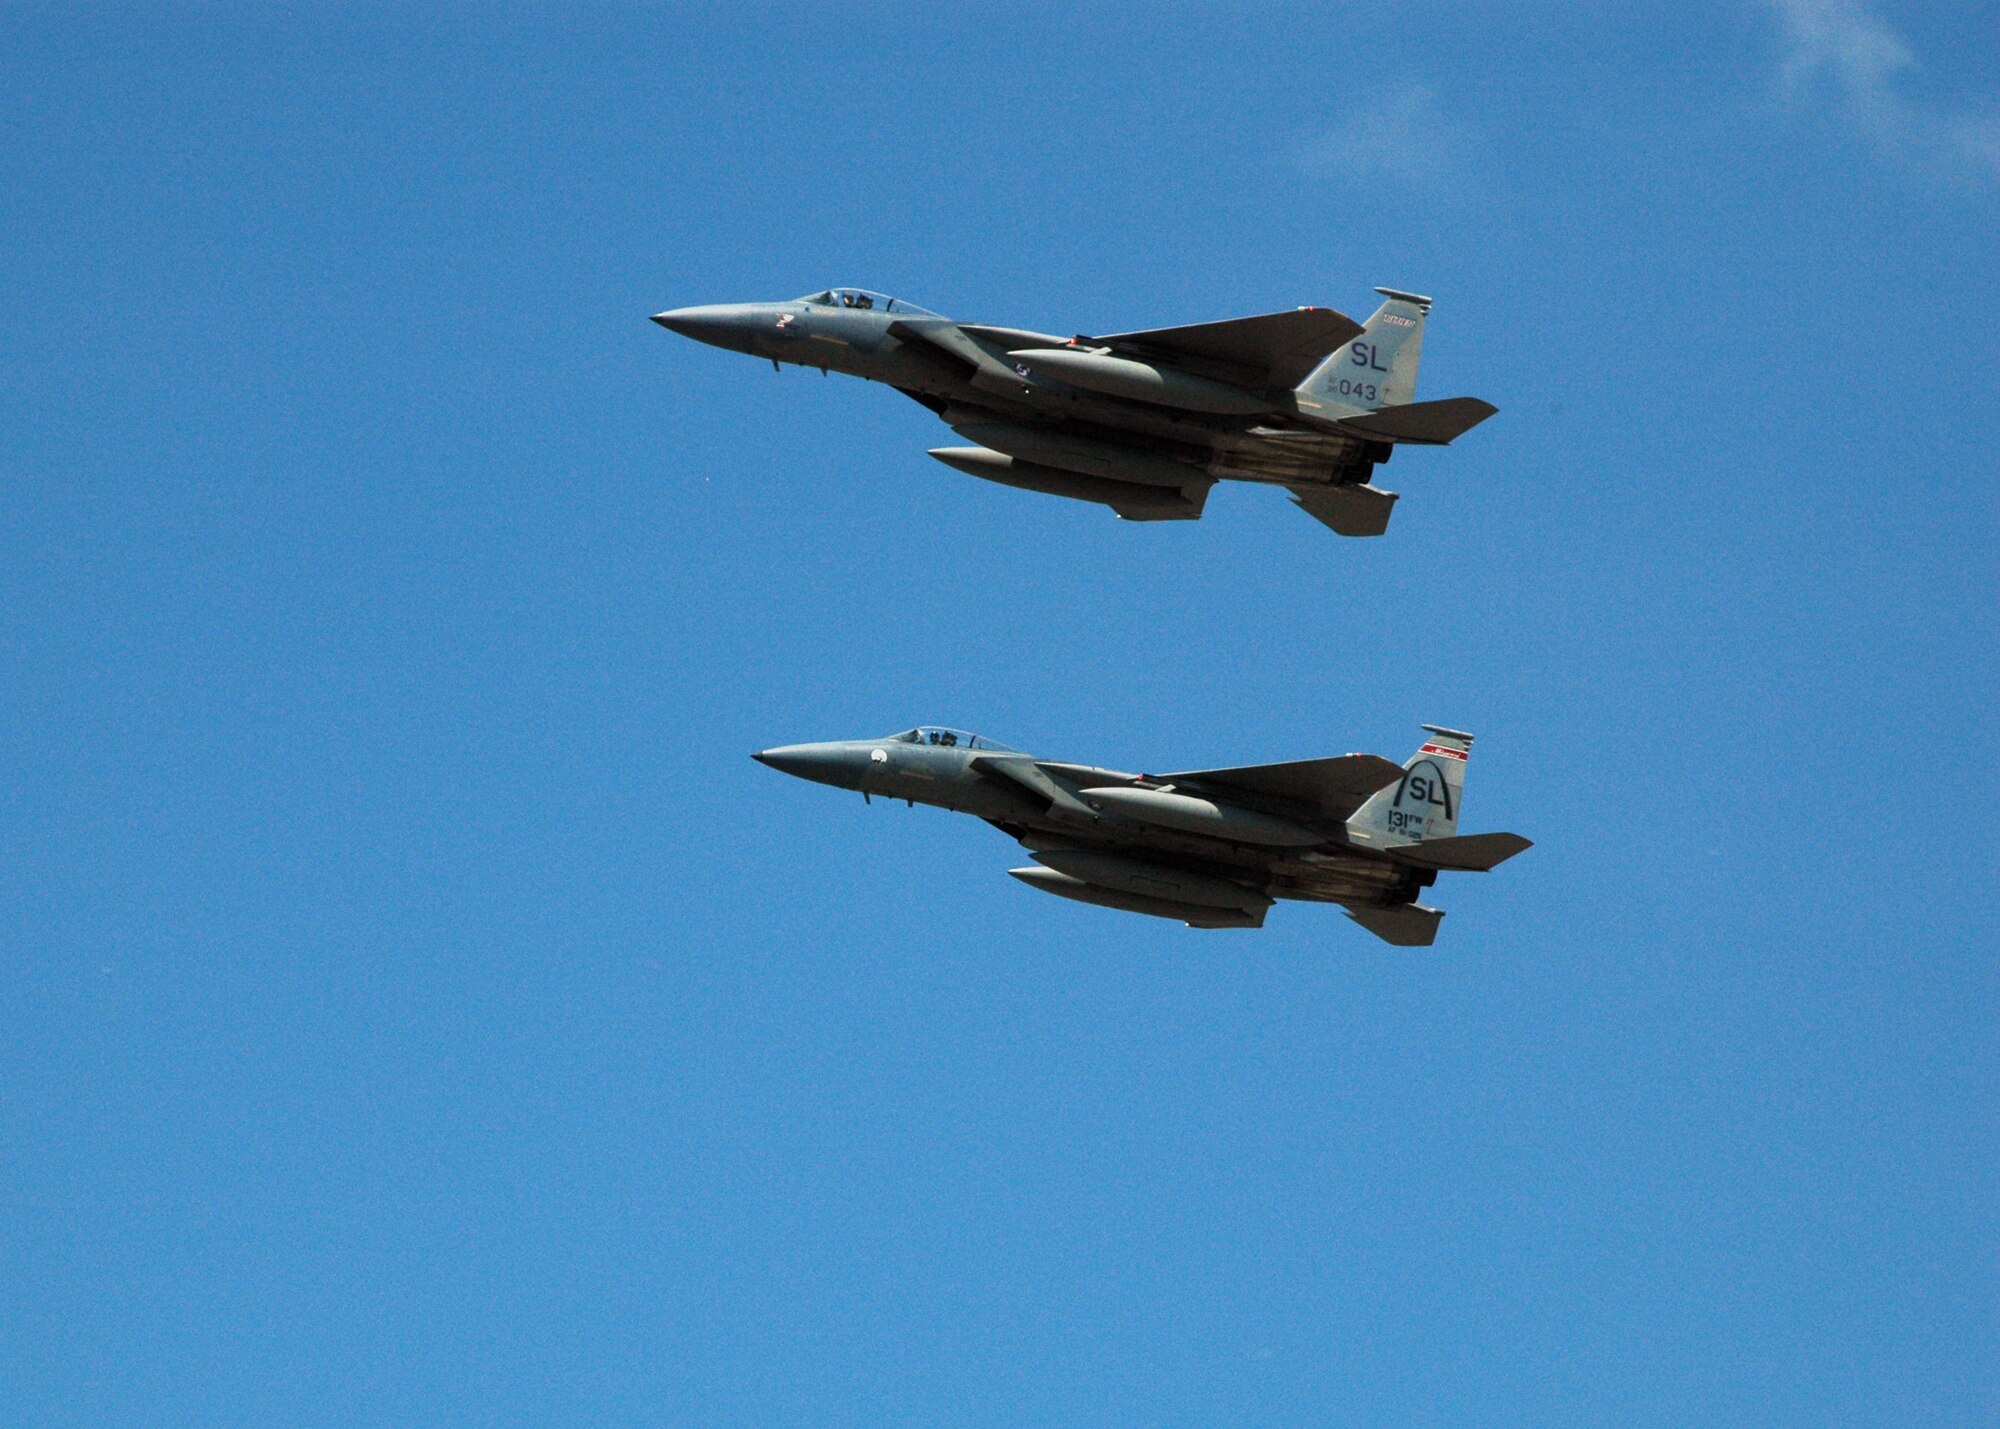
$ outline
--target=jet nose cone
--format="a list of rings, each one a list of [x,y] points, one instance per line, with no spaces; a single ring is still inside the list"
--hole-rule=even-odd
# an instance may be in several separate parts
[[[742,313],[738,305],[705,305],[668,310],[652,315],[652,321],[683,336],[710,343],[724,343],[736,328],[741,325]]]
[[[696,307],[661,311],[652,315],[651,320],[665,328],[685,336],[697,336],[701,325],[703,309]]]
[[[855,761],[850,750],[836,744],[806,744],[778,747],[753,753],[752,758],[761,764],[787,774],[818,782],[842,785],[849,783],[855,772]]]

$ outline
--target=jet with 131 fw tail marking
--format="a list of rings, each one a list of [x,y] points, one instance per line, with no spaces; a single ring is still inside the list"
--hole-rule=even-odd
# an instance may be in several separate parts
[[[876,292],[841,287],[792,301],[686,307],[654,315],[660,325],[702,342],[772,360],[885,382],[930,409],[971,445],[936,448],[929,455],[959,470],[1004,485],[1100,503],[1129,520],[1197,519],[1216,480],[1231,479],[1284,486],[1301,508],[1343,536],[1374,536],[1385,531],[1397,494],[1374,486],[1370,477],[1398,445],[1444,445],[1496,411],[1477,397],[1414,400],[1422,339],[1430,298],[1383,288],[1384,303],[1364,325],[1330,309],[1310,307],[1239,319],[1095,336],[1063,337],[1014,328],[959,322]]]
[[[1200,928],[1260,927],[1275,899],[1338,903],[1355,922],[1393,945],[1431,945],[1443,912],[1416,901],[1441,871],[1487,871],[1531,844],[1512,833],[1457,834],[1457,824],[1472,735],[1424,725],[1429,738],[1403,766],[1369,754],[1157,775],[1133,774],[1038,758],[963,731],[926,726],[878,739],[794,745],[765,750],[752,757],[768,766],[813,782],[973,814],[1016,838],[1036,862],[1009,872],[1031,887],[1074,900],[1178,920]]]

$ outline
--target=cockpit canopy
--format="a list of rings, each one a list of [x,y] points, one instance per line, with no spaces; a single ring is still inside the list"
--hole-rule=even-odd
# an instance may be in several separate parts
[[[990,752],[1019,753],[1009,747],[971,732],[943,727],[929,726],[908,730],[889,737],[885,742],[894,742],[949,747],[958,747]]]
[[[855,288],[836,288],[822,291],[797,300],[810,305],[850,309],[883,311],[905,316],[939,316],[928,310],[881,293]]]

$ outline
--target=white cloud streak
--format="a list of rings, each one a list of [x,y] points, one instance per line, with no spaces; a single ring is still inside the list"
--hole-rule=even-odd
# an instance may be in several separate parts
[[[1858,0],[1769,0],[1782,22],[1788,47],[1779,79],[1787,98],[1802,103],[1830,97],[1864,138],[1898,161],[1922,165],[1946,177],[2000,180],[2000,112],[1948,114],[1926,107],[1908,95],[1905,81],[1921,67],[1904,39]]]
[[[1457,165],[1464,137],[1462,128],[1444,116],[1431,90],[1420,85],[1411,87],[1383,104],[1377,105],[1311,140],[1298,155],[1298,162],[1309,174],[1338,174],[1367,179],[1387,178],[1409,184],[1428,184],[1448,176]]]

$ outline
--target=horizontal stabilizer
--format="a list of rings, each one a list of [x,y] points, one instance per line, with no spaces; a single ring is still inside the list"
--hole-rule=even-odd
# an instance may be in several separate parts
[[[1385,531],[1399,494],[1364,484],[1290,487],[1296,504],[1307,513],[1343,536],[1356,537],[1380,536]]]
[[[1343,821],[1373,793],[1399,780],[1404,772],[1399,765],[1375,755],[1357,754],[1338,757],[1157,775],[1156,779],[1177,785],[1194,784],[1206,790],[1234,791],[1303,806],[1319,817]]]
[[[1393,443],[1446,444],[1497,412],[1497,408],[1481,399],[1462,397],[1389,406],[1361,415],[1341,419],[1336,425],[1339,429],[1374,439]]]
[[[1407,904],[1389,907],[1363,906],[1346,908],[1347,916],[1386,942],[1399,946],[1431,946],[1434,941],[1444,911],[1417,904]]]
[[[1211,362],[1236,370],[1236,375],[1254,376],[1259,386],[1292,388],[1334,351],[1362,332],[1361,326],[1343,314],[1327,308],[1307,307],[1259,316],[1085,338],[1084,342],[1156,356]]]
[[[1465,836],[1436,838],[1383,850],[1399,861],[1442,871],[1487,871],[1533,845],[1531,841],[1514,833],[1489,833]]]

